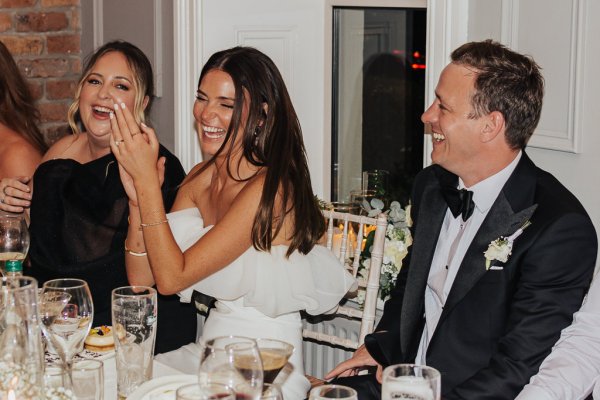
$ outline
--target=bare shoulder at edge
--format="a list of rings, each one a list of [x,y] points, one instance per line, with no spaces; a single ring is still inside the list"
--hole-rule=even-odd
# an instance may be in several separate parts
[[[54,143],[48,150],[44,156],[43,161],[59,158],[68,158],[69,156],[70,150],[74,150],[74,146],[77,146],[84,143],[86,138],[84,134],[78,133],[80,134],[72,134],[64,136]]]

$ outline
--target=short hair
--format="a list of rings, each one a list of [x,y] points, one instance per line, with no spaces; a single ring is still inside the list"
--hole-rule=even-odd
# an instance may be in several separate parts
[[[27,83],[21,74],[12,56],[6,46],[0,40],[0,122],[14,131],[25,139],[41,153],[44,153],[48,147],[38,126],[40,119],[40,114],[37,108],[29,87]]]
[[[112,52],[119,52],[125,57],[133,75],[135,94],[135,101],[133,115],[137,123],[143,122],[146,123],[146,116],[150,111],[154,95],[154,82],[152,66],[146,55],[136,46],[128,42],[120,40],[108,42],[99,48],[86,59],[84,68],[77,86],[74,99],[68,111],[68,123],[75,134],[81,131],[78,123],[80,122],[79,108],[79,104],[82,88],[97,61],[106,54]],[[143,103],[146,96],[148,96],[149,100],[148,104],[144,110]]]
[[[494,111],[501,112],[504,116],[506,128],[505,132],[507,142],[512,149],[521,149],[525,148],[539,121],[541,113],[544,93],[544,80],[540,72],[540,68],[532,57],[515,52],[500,43],[490,40],[479,42],[472,42],[464,44],[452,52],[451,59],[453,63],[474,68],[477,75],[474,84],[475,90],[471,100],[473,111],[471,117],[476,118]]]

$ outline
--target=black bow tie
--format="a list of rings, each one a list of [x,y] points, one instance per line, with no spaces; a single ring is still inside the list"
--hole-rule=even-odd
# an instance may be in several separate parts
[[[442,189],[442,194],[455,219],[461,213],[463,221],[466,221],[473,213],[475,205],[472,199],[473,195],[473,192],[465,189],[460,189],[450,186],[444,186]]]

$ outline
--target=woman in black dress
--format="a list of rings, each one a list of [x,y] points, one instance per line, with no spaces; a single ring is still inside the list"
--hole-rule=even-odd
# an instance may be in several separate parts
[[[141,257],[145,256],[123,247],[128,227],[128,199],[119,176],[119,167],[109,145],[111,131],[109,114],[115,102],[124,103],[132,110],[138,123],[145,123],[153,95],[153,76],[150,62],[140,49],[127,42],[115,41],[101,46],[87,62],[76,90],[75,99],[69,110],[68,119],[74,133],[59,140],[46,153],[34,176],[33,195],[30,211],[31,225],[30,270],[24,272],[43,282],[50,279],[65,277],[81,278],[88,281],[95,306],[94,325],[111,325],[111,289],[128,284],[125,267],[125,252]],[[168,351],[194,340],[196,329],[195,309],[188,304],[181,304],[177,296],[159,296],[158,310],[159,314],[156,347],[155,353]],[[162,180],[162,193],[166,206],[171,207],[178,187],[185,175],[179,160],[161,145],[158,167]]]

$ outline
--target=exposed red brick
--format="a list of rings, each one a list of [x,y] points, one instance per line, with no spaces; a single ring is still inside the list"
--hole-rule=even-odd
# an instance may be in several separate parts
[[[74,78],[70,80],[59,80],[47,81],[46,86],[46,97],[48,100],[59,99],[72,99],[74,95],[77,82]]]
[[[42,0],[41,2],[41,6],[44,7],[55,7],[62,6],[75,5],[79,5],[81,1],[77,0]]]
[[[37,100],[41,99],[43,95],[43,84],[41,80],[35,80],[30,79],[28,82],[30,90],[31,93],[34,99]]]
[[[49,13],[34,13],[20,14],[16,16],[16,30],[20,32],[34,31],[37,32],[44,32],[59,31],[65,29],[68,25],[68,20],[66,14],[63,12],[51,12]]]
[[[26,77],[31,78],[63,77],[70,72],[69,64],[70,64],[68,59],[61,58],[59,59],[48,59],[26,60],[21,60],[17,62]]]
[[[33,6],[36,2],[38,0],[0,0],[0,8],[4,7],[9,8],[28,7]]]
[[[80,13],[78,9],[73,9],[71,13],[70,24],[70,28],[75,31],[79,31],[81,29],[80,20]]]
[[[82,69],[82,63],[81,58],[72,58],[71,67],[71,72],[76,75],[78,75],[81,73]]]
[[[59,124],[55,123],[50,124],[46,124],[42,131],[45,137],[48,144],[51,145],[59,139],[64,136],[72,133],[71,129],[68,124],[64,123]],[[66,121],[66,113],[64,117]]]
[[[4,43],[9,50],[13,56],[26,55],[41,55],[43,48],[43,39],[38,36],[0,36],[0,40]]]
[[[12,17],[10,14],[6,13],[0,13],[0,32],[4,32],[10,30],[12,27]]]
[[[39,103],[38,106],[41,116],[42,120],[48,122],[54,122],[65,121],[67,117],[67,114],[70,103],[64,102],[54,102],[50,103]]]
[[[73,34],[71,35],[49,36],[47,38],[47,50],[48,54],[63,53],[67,53],[67,54],[80,52],[80,34]]]

